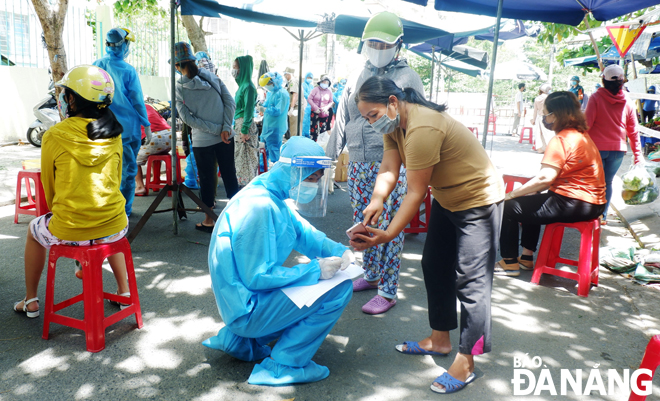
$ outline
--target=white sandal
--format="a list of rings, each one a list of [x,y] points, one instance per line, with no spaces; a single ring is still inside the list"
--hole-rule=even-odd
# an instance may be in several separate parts
[[[39,308],[35,311],[30,311],[27,309],[27,305],[34,302],[39,302],[39,301],[38,297],[35,297],[28,300],[25,298],[21,301],[15,303],[13,308],[15,312],[17,312],[21,313],[21,312],[25,313],[28,318],[34,318],[38,317],[40,314]],[[20,309],[16,308],[22,301],[24,306]]]
[[[108,300],[109,303],[120,307],[120,310],[122,310],[130,306],[132,304],[122,304],[122,303],[111,300]],[[116,293],[117,295],[130,298],[130,292],[127,292],[120,294],[117,292]]]

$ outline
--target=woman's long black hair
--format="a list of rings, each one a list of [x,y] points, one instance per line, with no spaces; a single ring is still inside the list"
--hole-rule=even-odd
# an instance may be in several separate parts
[[[86,100],[73,91],[68,88],[64,88],[65,97],[69,99],[69,95],[73,95],[75,102],[75,110],[70,110],[75,116],[84,118],[95,119],[86,126],[88,138],[91,140],[102,139],[109,139],[119,136],[123,131],[123,126],[119,123],[114,114],[110,109],[111,98],[109,95],[103,103],[97,103]]]
[[[355,98],[356,103],[361,101],[386,105],[389,103],[389,97],[394,95],[398,100],[420,105],[439,112],[444,112],[447,108],[446,104],[439,105],[425,99],[424,95],[411,88],[399,88],[395,82],[388,78],[380,76],[374,76],[367,79],[362,85],[358,91]]]

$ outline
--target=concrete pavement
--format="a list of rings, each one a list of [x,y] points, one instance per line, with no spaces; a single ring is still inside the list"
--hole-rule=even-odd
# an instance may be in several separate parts
[[[216,333],[223,325],[216,307],[207,268],[208,235],[193,229],[203,216],[192,214],[181,225],[178,237],[171,233],[172,213],[155,214],[132,244],[145,325],[138,331],[132,318],[123,320],[106,330],[106,349],[96,354],[86,353],[83,332],[52,324],[50,340],[41,340],[42,318],[28,319],[12,311],[10,307],[24,295],[23,250],[29,216],[20,217],[20,224],[13,225],[13,205],[0,207],[0,249],[3,255],[0,277],[0,400],[105,400],[132,399],[193,400],[427,400],[448,397],[430,392],[429,384],[453,362],[458,342],[458,330],[450,332],[455,350],[447,357],[411,356],[398,353],[393,346],[407,340],[418,341],[429,334],[426,295],[420,263],[425,234],[406,236],[397,306],[379,317],[363,314],[359,308],[375,294],[367,292],[356,293],[341,318],[315,356],[315,362],[330,367],[331,377],[318,383],[273,388],[248,385],[246,381],[254,364],[236,360],[221,352],[207,349],[200,342]],[[478,378],[464,390],[450,396],[455,400],[509,400],[513,398],[514,359],[540,357],[541,367],[530,369],[538,380],[546,368],[559,393],[562,370],[582,369],[584,391],[594,365],[599,369],[607,391],[607,369],[637,369],[650,336],[660,333],[658,310],[660,291],[635,284],[602,268],[599,287],[592,288],[588,298],[577,297],[574,281],[544,276],[539,287],[530,283],[531,272],[523,272],[519,278],[495,278],[492,301],[493,323],[493,352],[475,358]],[[496,136],[490,156],[503,173],[535,174],[541,157],[513,138]],[[309,220],[330,237],[346,244],[345,229],[351,225],[350,206],[345,183],[330,197],[327,218]],[[15,175],[22,159],[37,159],[40,150],[27,146],[0,147],[0,203],[14,200]],[[658,243],[660,203],[620,208],[623,215],[650,247]],[[59,264],[55,300],[74,295],[82,287],[73,274],[73,264],[65,260]],[[602,244],[634,244],[634,240],[620,222],[611,221],[603,230]],[[628,395],[618,390],[613,394],[575,394],[570,388],[564,400],[626,400]],[[136,198],[131,224],[135,223],[155,197]],[[577,234],[569,232],[563,250],[568,257],[577,255]],[[522,400],[558,400],[547,389],[538,395],[518,396]],[[660,399],[660,379],[656,373],[653,394],[648,399]],[[114,280],[108,270],[104,277],[107,290],[114,290]],[[83,307],[76,308],[70,314],[80,317]],[[43,301],[45,288],[42,280],[39,295]],[[292,255],[287,263],[296,263],[300,256]]]

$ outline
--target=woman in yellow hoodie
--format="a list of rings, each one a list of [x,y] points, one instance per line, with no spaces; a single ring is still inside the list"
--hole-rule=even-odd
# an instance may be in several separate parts
[[[42,144],[41,175],[46,201],[51,212],[32,220],[29,226],[25,250],[26,297],[14,305],[15,312],[26,313],[27,317],[34,318],[39,316],[37,292],[48,250],[53,245],[87,246],[118,241],[125,236],[129,223],[124,210],[125,201],[120,191],[122,164],[122,148],[121,133],[123,129],[108,106],[112,101],[114,82],[107,72],[100,68],[89,65],[82,65],[70,69],[56,86],[63,88],[57,103],[63,120],[45,133]],[[108,258],[117,282],[119,294],[125,295],[129,292],[123,255],[117,254]]]

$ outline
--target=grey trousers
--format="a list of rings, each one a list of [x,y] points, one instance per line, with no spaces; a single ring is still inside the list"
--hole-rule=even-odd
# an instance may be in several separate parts
[[[449,331],[458,327],[456,302],[457,298],[460,303],[460,332],[459,353],[477,355],[491,351],[491,298],[493,275],[498,249],[504,202],[457,212],[449,212],[434,199],[432,207],[430,221],[422,259],[422,266],[427,294],[430,326],[435,331]]]

